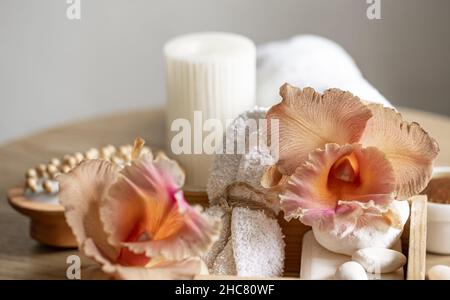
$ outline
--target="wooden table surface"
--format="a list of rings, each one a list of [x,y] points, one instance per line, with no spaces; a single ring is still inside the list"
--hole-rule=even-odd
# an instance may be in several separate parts
[[[98,147],[108,144],[120,145],[133,142],[135,136],[142,136],[154,150],[164,149],[165,132],[164,127],[164,119],[165,115],[163,109],[144,109],[139,111],[99,117],[62,126],[34,134],[9,143],[0,147],[0,279],[64,279],[66,272],[66,259],[69,254],[77,254],[77,250],[61,250],[41,245],[29,238],[29,228],[28,219],[15,211],[8,205],[6,198],[7,189],[22,183],[25,171],[29,168],[43,162],[47,162],[51,158],[78,151],[84,151],[91,147]],[[450,118],[442,116],[409,109],[400,109],[406,119],[418,122],[439,142],[441,150],[436,165],[450,165]],[[442,256],[427,254],[427,268],[438,263],[450,265],[450,256]]]

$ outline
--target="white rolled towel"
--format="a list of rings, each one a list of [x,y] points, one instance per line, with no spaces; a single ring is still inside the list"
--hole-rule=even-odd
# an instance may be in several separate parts
[[[311,87],[320,93],[329,88],[336,88],[349,91],[364,100],[377,103],[392,107],[389,101],[365,79],[352,57],[338,44],[328,39],[313,35],[299,35],[288,40],[266,43],[257,48],[257,105],[265,107],[273,105],[280,101],[279,92],[279,87],[286,82],[298,87]]]
[[[211,206],[205,213],[222,218],[223,223],[222,232],[220,238],[203,258],[208,266],[210,273],[220,275],[231,275],[264,277],[283,276],[284,260],[285,255],[284,250],[285,245],[281,228],[276,219],[279,209],[278,203],[268,203],[265,198],[265,190],[260,183],[261,178],[272,159],[267,149],[255,147],[243,154],[220,154],[215,156],[207,187],[207,191]],[[234,135],[230,134],[242,130],[246,125],[248,119],[261,119],[265,118],[266,109],[256,108],[237,117],[227,129],[228,134],[224,135],[224,145],[227,145],[227,137],[232,139]],[[247,134],[255,134],[254,131]]]

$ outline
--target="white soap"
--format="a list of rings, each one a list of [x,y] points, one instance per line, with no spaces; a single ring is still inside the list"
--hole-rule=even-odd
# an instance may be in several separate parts
[[[301,279],[314,280],[329,280],[333,279],[337,269],[346,262],[351,261],[351,257],[346,255],[334,253],[321,246],[315,239],[311,230],[304,235],[303,239],[301,260],[300,277]],[[400,268],[394,272],[385,274],[367,274],[370,280],[376,279],[389,280],[404,280],[404,273],[403,268]],[[401,251],[401,243],[397,242],[393,248],[393,249]]]
[[[368,277],[366,272],[363,266],[358,263],[354,261],[350,261],[345,263],[340,266],[339,267],[336,272],[334,278],[338,280],[368,280]]]
[[[436,265],[432,267],[431,267],[429,271],[428,272],[428,279],[433,280],[450,280],[450,268],[449,266],[441,265]]]
[[[313,232],[317,241],[324,247],[335,253],[339,253],[351,256],[357,250],[371,247],[392,248],[402,235],[404,225],[405,225],[409,217],[410,208],[409,207],[408,201],[404,201],[394,200],[390,205],[392,209],[398,212],[399,216],[400,226],[398,228],[390,226],[387,223],[388,228],[381,228],[378,226],[372,226],[370,225],[357,227],[353,230],[348,231],[344,235],[338,228],[339,222],[335,224],[335,230],[321,227],[318,222],[312,226]]]
[[[367,272],[372,273],[389,273],[394,271],[402,267],[406,264],[406,256],[402,253],[398,251],[393,250],[384,248],[369,248],[361,249],[355,252],[352,256],[352,260],[359,263],[364,267]]]

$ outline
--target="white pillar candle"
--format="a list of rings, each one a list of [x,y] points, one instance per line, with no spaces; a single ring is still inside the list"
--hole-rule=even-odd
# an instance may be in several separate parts
[[[204,153],[202,146],[204,137],[209,133],[203,130],[203,122],[212,118],[220,120],[224,130],[228,119],[232,119],[242,112],[251,108],[255,105],[255,85],[256,53],[254,43],[247,38],[236,34],[211,32],[185,35],[169,41],[164,48],[166,63],[166,73],[168,105],[167,110],[167,122],[169,153],[171,152],[171,140],[179,132],[171,131],[172,122],[176,119],[187,119],[191,125],[191,154],[172,154],[179,162],[186,171],[186,188],[193,191],[205,189],[213,156]],[[199,115],[198,111],[202,112],[202,120],[198,119]],[[194,115],[196,115],[196,119],[194,123]]]

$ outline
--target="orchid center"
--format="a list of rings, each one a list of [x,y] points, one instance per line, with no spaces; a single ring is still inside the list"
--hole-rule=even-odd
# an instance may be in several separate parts
[[[356,157],[353,153],[342,157],[335,162],[331,168],[330,175],[334,178],[341,181],[349,183],[353,183],[358,180],[359,174],[359,165]]]

